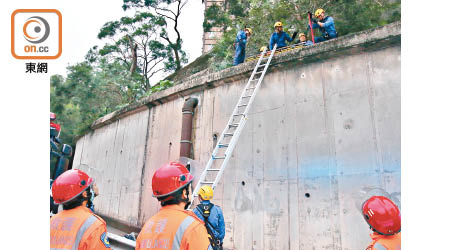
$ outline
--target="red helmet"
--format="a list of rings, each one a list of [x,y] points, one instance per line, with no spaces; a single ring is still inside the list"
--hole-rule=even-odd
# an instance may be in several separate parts
[[[400,232],[401,228],[401,217],[399,208],[389,199],[383,196],[373,196],[365,201],[362,206],[362,210],[364,217],[366,221],[373,230],[378,233],[384,235],[392,235]]]
[[[50,113],[50,121],[54,121],[56,118],[56,114],[55,114],[51,112]]]
[[[74,199],[89,187],[93,183],[93,179],[89,177],[86,173],[78,169],[71,169],[73,170],[68,170],[60,175],[52,184],[52,195],[54,200],[56,204],[63,204],[68,202]]]
[[[194,177],[190,173],[184,165],[179,162],[170,162],[161,167],[157,169],[153,176],[152,181],[153,196],[158,198],[159,197],[163,197],[174,193],[180,190],[192,182]]]

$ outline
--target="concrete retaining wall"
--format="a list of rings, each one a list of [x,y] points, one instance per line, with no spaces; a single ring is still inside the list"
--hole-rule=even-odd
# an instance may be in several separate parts
[[[396,201],[400,201],[400,23],[394,23],[377,29],[339,38],[310,48],[291,52],[275,57],[274,64],[267,74],[251,109],[249,119],[220,184],[215,191],[214,202],[223,208],[226,224],[225,249],[364,249],[369,241],[369,229],[355,205],[359,201],[354,197],[362,190],[377,188],[389,193]],[[205,165],[213,148],[213,135],[222,131],[255,63],[247,63],[217,73],[189,78],[174,87],[142,100],[124,109],[105,116],[94,123],[94,131],[82,137],[77,143],[74,165],[87,164],[91,167],[81,166],[96,178],[101,194],[95,202],[98,213],[138,228],[160,208],[155,198],[151,198],[151,176],[161,164],[178,158],[181,122],[181,108],[187,95],[196,97],[200,100],[194,119],[194,159]]]

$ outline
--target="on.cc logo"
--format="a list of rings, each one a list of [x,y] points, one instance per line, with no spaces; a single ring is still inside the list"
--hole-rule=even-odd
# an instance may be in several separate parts
[[[11,15],[11,53],[14,58],[19,59],[55,59],[61,56],[62,50],[62,15],[57,9],[16,9]]]
[[[48,37],[50,33],[50,27],[48,23],[44,18],[38,16],[35,16],[28,18],[23,27],[23,32],[26,40],[34,44],[36,44],[44,42]]]

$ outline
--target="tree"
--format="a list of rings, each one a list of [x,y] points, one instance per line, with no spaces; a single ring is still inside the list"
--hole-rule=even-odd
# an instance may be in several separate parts
[[[165,80],[158,83],[145,92],[140,89],[143,79],[139,76],[130,76],[128,67],[116,61],[111,63],[108,63],[100,59],[98,65],[93,66],[89,61],[82,62],[68,67],[68,75],[65,79],[62,75],[52,75],[50,81],[50,103],[51,111],[57,114],[57,120],[60,124],[62,128],[60,137],[64,143],[69,144],[74,148],[75,146],[75,138],[89,131],[91,125],[94,121],[102,116],[112,112],[136,101],[135,100],[156,92],[166,89],[173,86],[173,82]]]
[[[172,27],[176,37],[174,42],[170,37],[168,33],[166,28],[162,28],[160,35],[169,45],[173,54],[173,62],[175,65],[175,71],[180,70],[183,63],[187,63],[187,59],[186,54],[182,49],[182,40],[181,35],[178,29],[179,18],[181,14],[183,8],[186,4],[188,0],[123,0],[123,9],[126,10],[130,8],[135,8],[139,10],[150,10],[157,14],[160,17],[165,19],[165,21],[169,21],[173,24]]]
[[[137,12],[133,17],[124,17],[119,20],[106,23],[99,32],[98,38],[110,41],[103,47],[94,46],[86,54],[85,61],[67,67],[68,74],[66,78],[60,75],[52,75],[50,81],[50,90],[51,96],[50,101],[51,111],[57,114],[57,120],[62,128],[60,137],[64,143],[68,144],[75,148],[76,138],[90,130],[92,123],[100,117],[134,102],[138,99],[173,86],[173,81],[164,80],[154,84],[150,84],[150,80],[157,72],[166,71],[173,71],[177,67],[173,47],[163,37],[167,35],[166,29],[167,25],[165,18],[148,12]],[[179,52],[181,63],[185,58],[184,53]]]
[[[144,81],[141,87],[142,91],[146,92],[150,90],[151,86],[150,79],[159,72],[173,71],[176,67],[173,56],[171,52],[171,48],[165,41],[161,41],[160,35],[163,33],[166,26],[166,22],[164,18],[152,14],[148,12],[137,12],[134,17],[123,17],[118,21],[106,22],[98,34],[98,39],[107,39],[112,42],[107,44],[98,51],[94,48],[88,53],[88,57],[97,57],[92,55],[98,55],[102,56],[103,63],[114,63],[122,65],[126,67],[130,70],[130,76],[136,73],[141,75]]]

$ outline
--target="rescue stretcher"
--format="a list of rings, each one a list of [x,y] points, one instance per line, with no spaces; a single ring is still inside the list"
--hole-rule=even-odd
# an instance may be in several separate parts
[[[298,44],[289,45],[278,49],[275,51],[275,55],[283,53],[289,51],[299,49],[301,49],[308,46],[301,45],[303,44],[298,43]],[[257,60],[261,54],[262,53],[258,53],[250,56],[245,59],[245,62],[249,62]],[[271,52],[269,49],[264,56],[264,58],[269,57]]]

